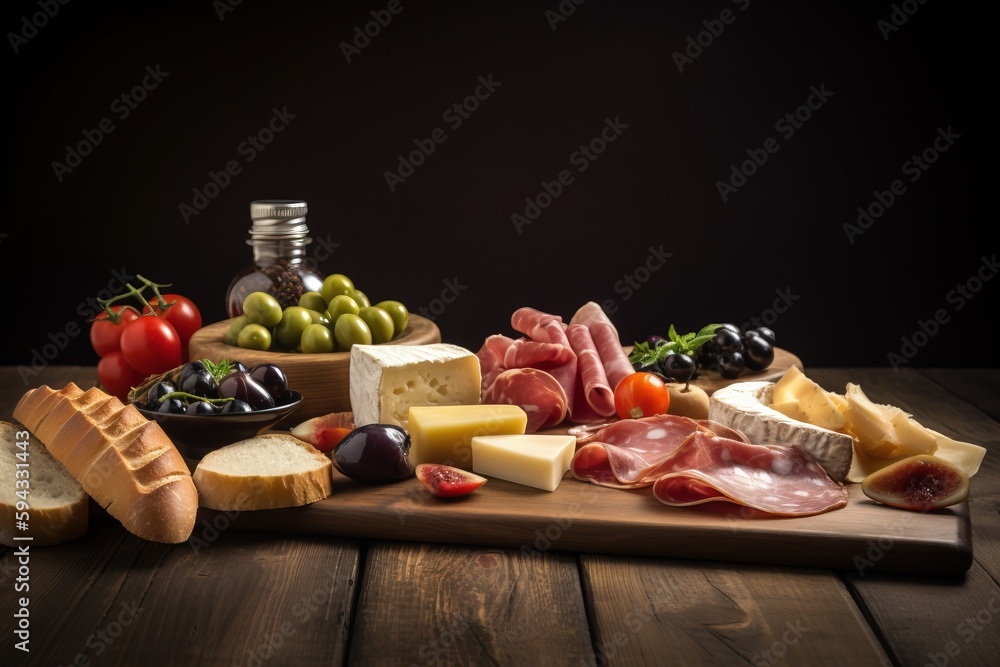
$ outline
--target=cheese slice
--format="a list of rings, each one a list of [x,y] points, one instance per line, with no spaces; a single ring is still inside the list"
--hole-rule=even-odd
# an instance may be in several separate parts
[[[466,349],[455,345],[438,343],[422,345],[353,345],[350,352],[349,392],[354,421],[357,426],[375,423],[396,425],[406,429],[409,410],[412,406],[436,405],[479,404],[481,392],[481,372],[478,356]]]
[[[524,434],[527,422],[527,414],[520,406],[501,404],[479,404],[481,405],[415,406],[410,408],[408,418],[408,428],[411,439],[409,458],[411,465],[415,466],[422,463],[440,463],[470,470],[473,464],[471,442],[475,436]]]
[[[937,447],[937,438],[905,412],[896,406],[880,404],[871,401],[857,384],[848,383],[845,395],[847,402],[846,416],[847,420],[846,428],[857,437],[859,446],[866,455],[874,457],[895,458],[904,455],[934,454]]]
[[[834,480],[843,481],[850,470],[854,449],[854,440],[851,435],[831,430],[792,418],[770,407],[773,400],[776,383],[764,381],[746,381],[735,383],[715,391],[710,398],[709,419],[716,422],[742,432],[753,444],[798,445],[810,453]]]
[[[568,470],[575,451],[576,437],[569,435],[552,435],[528,434],[524,435],[501,435],[472,437],[471,444],[473,471],[478,474],[498,478],[547,491],[555,491]]]
[[[773,394],[773,403],[779,405],[796,402],[800,411],[805,414],[808,423],[830,430],[840,430],[844,425],[846,420],[837,403],[832,399],[830,394],[817,383],[808,377],[796,366],[792,366],[774,385]]]
[[[932,455],[950,462],[960,467],[971,477],[977,473],[985,456],[986,448],[970,443],[957,441],[934,430],[924,427],[935,439],[936,447]],[[888,458],[871,456],[866,453],[858,446],[855,450],[850,471],[845,481],[860,483],[867,476],[898,461],[908,458],[910,454],[903,454]]]

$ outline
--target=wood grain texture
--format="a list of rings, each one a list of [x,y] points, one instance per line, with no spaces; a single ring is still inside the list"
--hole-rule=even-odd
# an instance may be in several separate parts
[[[566,477],[555,492],[540,491],[494,478],[475,492],[461,498],[443,499],[432,496],[416,479],[380,486],[360,485],[334,471],[333,492],[330,497],[306,507],[259,510],[241,519],[240,528],[385,539],[510,547],[531,552],[564,551],[674,557],[850,569],[869,547],[867,543],[892,537],[896,546],[871,566],[880,571],[936,574],[965,572],[972,561],[968,509],[964,504],[924,515],[905,514],[906,522],[900,526],[905,511],[878,505],[864,496],[857,484],[849,488],[850,498],[846,508],[810,517],[779,518],[726,503],[712,503],[688,508],[668,507],[653,498],[650,488],[629,491],[601,487]]]
[[[732,664],[747,665],[886,665],[889,660],[839,578],[830,572],[761,566],[741,566],[644,558],[586,555],[580,557],[581,577],[591,619],[598,664],[714,666]]]
[[[189,356],[193,359],[207,358],[216,362],[224,358],[242,362],[250,367],[258,363],[273,363],[282,368],[288,379],[289,387],[303,394],[303,401],[292,417],[296,423],[317,416],[330,413],[351,411],[349,387],[350,353],[308,354],[251,350],[228,345],[221,340],[231,321],[226,320],[205,326],[194,334],[189,342]],[[413,345],[441,343],[441,332],[433,321],[411,313],[406,330],[389,344],[398,345]]]
[[[140,540],[110,520],[98,522],[84,539],[53,548],[31,550],[30,566],[31,664],[56,665],[86,662],[103,665],[342,664],[345,657],[359,564],[357,543],[309,538],[293,539],[232,531],[196,531],[204,540],[203,544],[164,545]],[[12,585],[0,589],[0,608],[5,610],[0,628],[8,638],[12,636],[14,618],[6,611],[16,609]],[[24,664],[23,655],[6,640],[0,648],[0,665]]]
[[[978,474],[971,479],[969,504],[973,534],[974,563],[966,575],[934,579],[888,576],[871,570],[843,572],[845,580],[872,624],[878,628],[884,645],[897,664],[933,664],[955,666],[993,664],[1000,653],[1000,482],[1000,426],[978,407],[996,405],[999,398],[989,387],[996,387],[997,370],[989,374],[995,379],[983,382],[983,374],[973,374],[976,398],[972,403],[960,397],[970,391],[952,391],[911,368],[896,373],[867,369],[825,369],[812,374],[825,388],[840,391],[847,380],[858,383],[873,400],[901,406],[921,423],[950,436],[987,447],[988,452]],[[873,552],[877,555],[891,553],[895,545],[887,543]]]
[[[513,550],[474,549],[426,544],[376,543],[368,552],[349,664],[362,666],[425,665],[593,665],[592,650],[575,557],[552,553],[530,557]]]

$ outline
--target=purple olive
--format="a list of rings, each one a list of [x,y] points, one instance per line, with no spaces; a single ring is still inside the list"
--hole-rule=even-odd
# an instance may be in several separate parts
[[[262,363],[255,366],[249,370],[249,376],[262,385],[271,395],[275,399],[282,395],[288,388],[288,382],[285,374],[277,365],[269,363]]]
[[[275,407],[275,400],[266,389],[246,372],[235,372],[228,375],[219,382],[218,388],[219,396],[223,398],[234,398],[244,401],[250,405],[253,410],[261,410]]]
[[[399,426],[384,424],[370,424],[358,427],[346,435],[335,448],[332,455],[332,460],[336,468],[344,475],[360,482],[375,484],[389,483],[413,477],[415,473],[408,459],[408,453],[411,442],[409,434]]]

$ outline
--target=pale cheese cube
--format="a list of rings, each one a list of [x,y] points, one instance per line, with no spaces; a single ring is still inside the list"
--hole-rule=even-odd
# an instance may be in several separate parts
[[[353,345],[350,352],[349,392],[355,425],[359,426],[375,423],[398,425],[406,430],[409,410],[412,406],[478,404],[481,396],[481,371],[478,357],[470,351],[459,346],[441,343],[421,345]]]
[[[576,437],[569,435],[552,435],[529,434],[523,435],[475,436],[471,442],[474,473],[497,478],[547,491],[555,491],[570,466],[575,451]]]
[[[479,436],[506,434],[524,434],[527,422],[527,414],[520,406],[501,404],[479,404],[481,405],[415,406],[409,410],[408,428],[411,439],[409,459],[414,467],[421,463],[440,463],[466,469],[472,469],[473,458],[470,446],[472,438]]]

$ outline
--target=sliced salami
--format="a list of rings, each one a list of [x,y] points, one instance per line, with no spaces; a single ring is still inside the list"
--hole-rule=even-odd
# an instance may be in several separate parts
[[[660,476],[662,465],[685,440],[698,431],[714,434],[716,429],[726,435],[741,438],[741,434],[713,422],[668,414],[643,418],[620,420],[597,431],[578,438],[578,446],[583,439],[584,445],[579,447],[571,463],[571,472],[577,479],[615,488],[637,488],[651,485]]]
[[[660,474],[653,484],[653,495],[666,505],[686,506],[709,502],[727,501],[780,516],[804,516],[822,513],[846,506],[848,498],[847,489],[842,483],[832,479],[807,451],[796,445],[757,445],[699,431],[684,441],[660,466]]]

